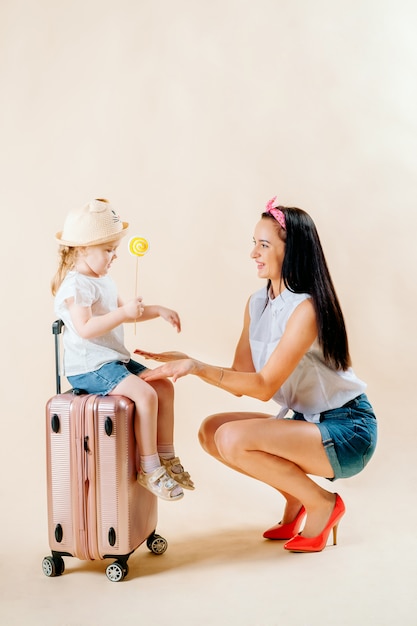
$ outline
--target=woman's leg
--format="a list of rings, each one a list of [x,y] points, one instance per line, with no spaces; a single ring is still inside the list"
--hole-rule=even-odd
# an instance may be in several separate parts
[[[239,468],[225,461],[218,450],[216,442],[216,432],[222,425],[231,422],[240,422],[245,420],[268,419],[272,416],[263,413],[243,412],[235,412],[233,413],[221,413],[212,415],[206,418],[201,424],[198,435],[200,443],[204,450],[209,454],[221,462],[238,471],[244,472]]]
[[[201,428],[200,437],[204,449],[227,465],[272,486],[283,494],[288,503],[283,521],[296,515],[301,503],[305,506],[308,515],[303,535],[308,537],[318,535],[324,527],[334,507],[335,496],[318,485],[307,474],[329,477],[333,477],[333,470],[329,462],[323,446],[319,429],[312,423],[288,420],[271,420],[260,414],[237,413],[215,415],[206,419]]]
[[[206,452],[227,466],[241,473],[252,476],[241,468],[228,461],[222,457],[217,447],[215,439],[217,430],[220,426],[229,422],[238,422],[248,420],[270,420],[271,416],[263,413],[243,412],[235,413],[222,413],[209,416],[202,423],[199,430],[199,440],[201,445]],[[286,500],[284,511],[281,521],[285,524],[293,521],[301,508],[302,504],[297,498],[281,489],[277,487],[275,487]]]

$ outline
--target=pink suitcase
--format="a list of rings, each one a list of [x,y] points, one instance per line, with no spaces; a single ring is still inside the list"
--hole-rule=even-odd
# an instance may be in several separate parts
[[[64,556],[72,556],[84,560],[117,559],[106,568],[106,574],[109,579],[116,582],[122,580],[128,573],[127,560],[137,547],[146,541],[147,546],[154,554],[162,554],[167,548],[167,541],[155,533],[157,518],[157,498],[138,484],[136,479],[138,458],[134,434],[134,402],[121,396],[100,396],[74,392],[60,393],[59,356],[59,335],[63,323],[57,320],[52,327],[55,337],[57,394],[48,401],[46,408],[46,430],[48,525],[49,544],[53,555],[43,558],[43,570],[46,576],[60,576],[64,571]]]

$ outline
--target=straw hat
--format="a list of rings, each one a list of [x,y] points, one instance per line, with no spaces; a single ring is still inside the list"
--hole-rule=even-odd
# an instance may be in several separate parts
[[[95,199],[79,209],[72,210],[65,219],[63,231],[56,234],[56,240],[62,245],[71,247],[95,245],[114,240],[125,235],[129,225],[128,223],[122,222],[107,200],[103,199]]]

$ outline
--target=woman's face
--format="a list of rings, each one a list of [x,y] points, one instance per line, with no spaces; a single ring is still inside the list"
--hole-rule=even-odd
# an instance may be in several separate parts
[[[254,238],[254,247],[251,253],[251,257],[255,260],[257,267],[259,278],[270,279],[274,284],[274,281],[280,281],[281,277],[281,270],[285,252],[285,242],[279,238],[277,227],[272,219],[266,218],[262,218],[255,227]]]

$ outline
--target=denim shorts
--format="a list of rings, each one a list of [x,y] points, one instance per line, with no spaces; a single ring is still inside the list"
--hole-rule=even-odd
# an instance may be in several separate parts
[[[94,371],[83,374],[71,376],[67,376],[67,379],[73,388],[83,391],[90,394],[106,395],[110,393],[123,379],[132,374],[137,376],[148,368],[130,359],[127,363],[116,361],[110,362],[105,364],[98,369]]]
[[[323,445],[334,472],[334,477],[328,479],[332,481],[341,478],[348,478],[360,472],[367,465],[375,450],[377,439],[377,421],[371,405],[365,393],[361,395],[339,408],[322,412],[320,416],[320,421],[317,425],[321,432]],[[293,419],[304,420],[303,414],[294,413]]]

